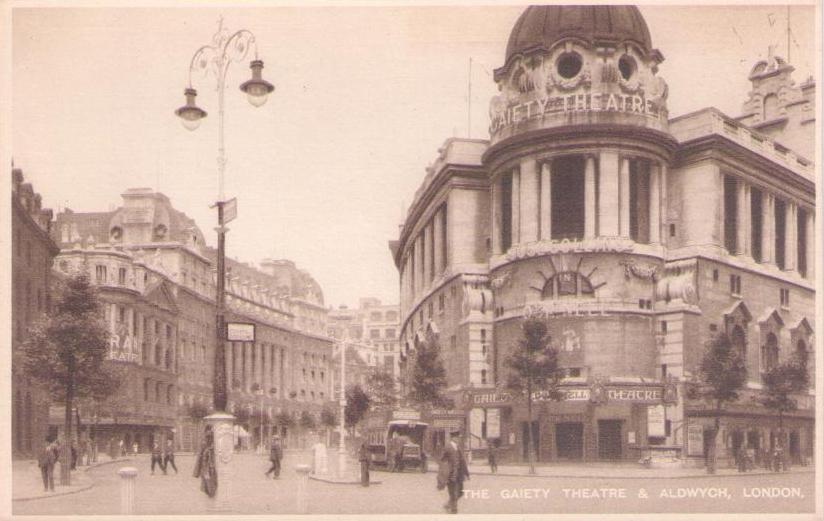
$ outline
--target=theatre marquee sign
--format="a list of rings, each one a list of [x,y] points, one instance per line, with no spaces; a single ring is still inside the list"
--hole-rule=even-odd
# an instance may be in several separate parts
[[[562,401],[577,402],[589,401],[594,403],[615,402],[624,402],[650,404],[671,403],[676,401],[676,393],[675,386],[670,384],[655,386],[632,386],[602,385],[596,383],[589,387],[570,387],[561,389]],[[486,407],[512,405],[516,398],[512,393],[501,391],[491,391],[472,394],[470,403],[475,407]],[[532,393],[533,402],[542,402],[551,401],[550,392],[540,390]]]

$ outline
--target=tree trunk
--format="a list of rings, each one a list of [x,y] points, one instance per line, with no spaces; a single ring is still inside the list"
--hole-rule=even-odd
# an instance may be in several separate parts
[[[532,382],[530,377],[527,382],[527,394],[528,416],[527,434],[526,438],[527,442],[527,452],[529,467],[529,473],[534,475],[536,473],[535,468],[535,459],[533,435],[533,431],[532,427],[533,423],[532,398]]]
[[[74,396],[74,371],[73,362],[68,363],[68,381],[66,389],[66,393],[64,423],[64,441],[61,454],[61,478],[60,476],[61,485],[66,486],[71,484],[70,475],[72,436],[72,404]]]
[[[717,451],[716,447],[717,437],[720,430],[720,419],[721,413],[720,402],[717,402],[716,405],[714,421],[714,429],[712,435],[711,442],[709,446],[707,466],[707,474],[715,474],[717,465]]]

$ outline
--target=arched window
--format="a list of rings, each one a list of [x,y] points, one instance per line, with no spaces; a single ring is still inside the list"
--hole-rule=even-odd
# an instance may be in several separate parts
[[[486,384],[487,382],[487,370],[483,369],[482,371],[481,369],[481,384]]]
[[[568,297],[578,297],[582,296],[589,297],[594,297],[594,289],[588,278],[578,272],[572,271],[564,271],[557,273],[547,280],[543,287],[541,295],[543,299],[548,299]]]
[[[762,372],[767,372],[774,368],[778,365],[778,359],[779,355],[778,342],[776,335],[770,331],[767,335],[765,344],[762,347]]]
[[[807,351],[807,344],[803,339],[799,339],[796,345],[796,355],[799,361],[806,363],[809,355]]]
[[[731,335],[731,342],[733,347],[739,350],[743,357],[746,359],[746,354],[747,350],[746,343],[746,337],[743,329],[740,325],[736,325],[732,330]]]

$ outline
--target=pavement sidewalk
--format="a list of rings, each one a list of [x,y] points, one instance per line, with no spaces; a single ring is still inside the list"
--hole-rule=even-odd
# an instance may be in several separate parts
[[[719,468],[714,475],[707,474],[705,468],[663,467],[646,468],[636,464],[605,464],[601,463],[555,464],[543,464],[536,465],[536,474],[530,475],[528,465],[499,465],[496,475],[505,476],[548,477],[589,478],[655,479],[667,479],[721,476],[739,476],[769,474],[775,474],[767,469],[755,469],[745,473],[740,473],[734,468]],[[492,475],[488,464],[469,464],[469,474],[486,475]],[[792,473],[814,473],[814,466],[794,466],[787,472]],[[437,471],[437,465],[430,466],[430,471]]]
[[[94,484],[93,479],[86,473],[89,469],[113,463],[130,461],[130,458],[122,458],[112,459],[104,454],[98,455],[98,461],[88,466],[78,466],[71,474],[71,485],[65,486],[59,484],[60,476],[60,464],[55,465],[55,491],[44,491],[41,474],[36,460],[15,460],[12,464],[12,501],[25,501],[77,493],[92,488]]]

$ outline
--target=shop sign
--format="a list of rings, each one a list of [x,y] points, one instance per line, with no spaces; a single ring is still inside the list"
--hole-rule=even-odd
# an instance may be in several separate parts
[[[249,323],[230,322],[226,324],[227,341],[236,342],[255,342],[255,324]]]
[[[510,393],[502,392],[490,392],[486,393],[474,394],[472,397],[472,405],[500,405],[509,404],[513,398]]]
[[[392,416],[393,420],[420,420],[421,416],[421,412],[411,409],[400,409],[393,411]]]
[[[462,419],[452,418],[437,418],[432,420],[432,424],[433,428],[439,428],[447,430],[461,430],[463,427],[463,423]]]
[[[688,456],[702,456],[704,452],[704,433],[703,426],[699,424],[689,424],[687,428],[687,448]]]
[[[550,300],[532,303],[524,306],[523,315],[524,319],[535,318],[546,319],[551,317],[560,316],[610,316],[607,306],[607,302],[598,300],[588,299],[564,299],[562,300]]]
[[[132,335],[126,333],[121,328],[121,334],[111,334],[109,348],[108,359],[115,361],[137,363],[140,359],[140,355],[138,351],[137,345]]]
[[[627,253],[633,251],[633,242],[625,238],[617,237],[599,237],[599,238],[574,241],[567,239],[549,239],[517,245],[511,248],[505,255],[506,261],[512,261],[547,255],[577,253]]]
[[[659,388],[640,387],[642,388],[607,388],[607,394],[608,400],[613,401],[651,402],[661,402],[662,398],[662,390]]]
[[[665,407],[662,405],[652,405],[647,407],[647,435],[650,437],[665,437]]]
[[[492,118],[490,129],[490,134],[495,134],[503,128],[517,124],[522,121],[540,118],[547,114],[583,112],[612,112],[638,114],[655,119],[664,119],[666,112],[650,98],[640,95],[633,95],[595,92],[593,93],[579,93],[560,96],[547,96],[522,102],[494,112]]]
[[[431,416],[435,417],[438,416],[458,416],[463,418],[465,414],[465,411],[454,409],[431,409]]]

